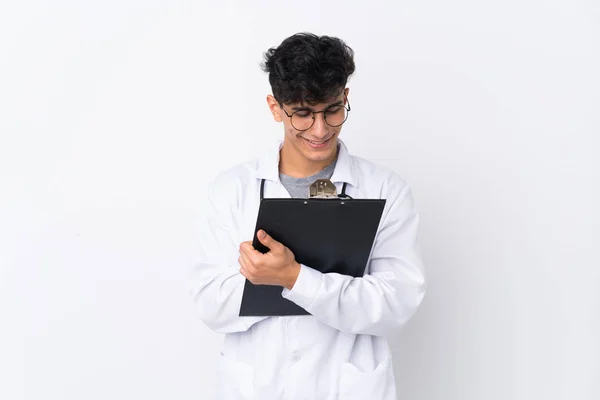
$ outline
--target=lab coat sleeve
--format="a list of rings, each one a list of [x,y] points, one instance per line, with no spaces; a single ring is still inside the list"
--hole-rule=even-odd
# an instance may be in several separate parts
[[[406,184],[396,191],[396,195],[387,199],[387,211],[383,216],[374,244],[367,274],[357,278],[335,273],[323,273],[302,264],[298,278],[291,290],[283,289],[282,296],[301,306],[322,322],[341,331],[348,333],[387,336],[396,332],[410,319],[421,303],[426,289],[426,281],[417,238],[418,218],[410,187]]]
[[[238,261],[240,244],[236,242],[235,228],[237,225],[235,219],[235,207],[230,206],[231,197],[216,196],[214,182],[210,186],[200,222],[200,229],[199,242],[200,253],[198,261],[190,271],[189,290],[195,304],[200,319],[212,330],[219,333],[229,333],[246,331],[254,324],[267,317],[239,317],[242,296],[246,278],[239,272],[240,266]]]

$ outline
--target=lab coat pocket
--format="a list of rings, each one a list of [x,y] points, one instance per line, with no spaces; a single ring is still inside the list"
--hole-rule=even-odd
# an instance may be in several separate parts
[[[379,400],[396,400],[395,387],[391,358],[389,356],[377,366],[375,370],[365,372],[361,371],[354,365],[350,363],[345,363],[342,365],[339,385],[339,400],[362,400],[366,399]]]
[[[222,400],[249,400],[254,398],[254,369],[249,365],[240,362],[226,356],[220,352],[218,378],[217,387],[217,399]]]

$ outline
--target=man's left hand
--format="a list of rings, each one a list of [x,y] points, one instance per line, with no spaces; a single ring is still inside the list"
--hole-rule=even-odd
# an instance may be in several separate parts
[[[300,264],[296,262],[295,257],[291,250],[279,242],[275,240],[263,230],[259,230],[257,237],[261,243],[271,250],[264,254],[258,251],[252,246],[252,241],[247,241],[240,244],[240,256],[238,260],[241,266],[240,271],[251,283],[258,285],[275,285],[285,287],[291,290],[296,281],[301,268]]]

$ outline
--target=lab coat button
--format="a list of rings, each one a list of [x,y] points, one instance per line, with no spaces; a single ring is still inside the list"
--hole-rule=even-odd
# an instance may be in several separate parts
[[[294,354],[293,357],[293,361],[295,362],[299,362],[301,360],[301,356],[297,354]]]

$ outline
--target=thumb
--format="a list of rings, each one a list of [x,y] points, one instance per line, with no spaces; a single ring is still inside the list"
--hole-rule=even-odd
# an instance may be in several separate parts
[[[257,236],[260,242],[264,245],[270,249],[272,249],[278,245],[279,243],[275,240],[263,230],[262,229],[257,232]]]

